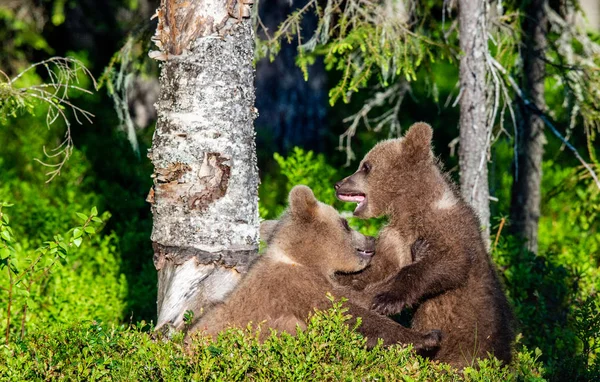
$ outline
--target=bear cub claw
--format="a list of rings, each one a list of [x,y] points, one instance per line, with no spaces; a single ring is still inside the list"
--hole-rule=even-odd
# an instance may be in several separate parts
[[[380,314],[388,316],[389,315],[396,314],[401,312],[405,306],[404,302],[399,300],[395,297],[393,293],[383,293],[378,295],[374,298],[372,306],[372,310]]]
[[[442,334],[441,330],[434,329],[430,331],[426,334],[425,334],[421,343],[416,343],[413,345],[416,351],[423,350],[430,350],[435,349],[440,347],[442,339]]]

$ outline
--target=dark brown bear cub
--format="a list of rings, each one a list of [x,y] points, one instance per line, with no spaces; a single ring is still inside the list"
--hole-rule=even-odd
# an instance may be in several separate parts
[[[388,215],[390,224],[381,231],[376,250],[377,254],[369,268],[350,280],[342,280],[343,284],[365,286],[364,293],[374,296],[373,309],[384,314],[396,314],[409,305],[417,307],[412,322],[412,328],[421,331],[431,328],[440,328],[443,334],[442,345],[431,357],[461,368],[470,365],[476,357],[485,357],[490,353],[508,364],[511,358],[511,344],[514,337],[512,312],[504,294],[480,232],[480,223],[473,209],[462,200],[453,184],[440,169],[431,149],[432,128],[424,123],[417,123],[411,127],[404,137],[379,143],[363,159],[357,172],[336,184],[337,196],[340,200],[358,202],[354,215],[365,218]]]
[[[288,212],[278,221],[265,223],[261,226],[261,236],[267,239],[267,252],[257,260],[240,284],[223,303],[210,310],[193,325],[189,332],[204,331],[212,336],[229,326],[245,327],[250,321],[256,324],[264,322],[262,337],[271,334],[264,327],[295,333],[297,325],[305,327],[306,320],[314,308],[326,309],[332,306],[326,297],[328,291],[338,298],[349,294],[332,284],[331,277],[335,272],[355,272],[364,269],[371,260],[374,248],[374,240],[350,229],[347,223],[332,207],[317,201],[309,187],[297,186],[290,191]],[[354,317],[362,317],[362,324],[358,330],[367,337],[367,345],[374,346],[379,338],[383,338],[385,344],[412,343],[416,349],[430,349],[440,345],[440,333],[436,330],[424,334],[405,328],[389,319],[357,305],[348,303],[349,313]]]

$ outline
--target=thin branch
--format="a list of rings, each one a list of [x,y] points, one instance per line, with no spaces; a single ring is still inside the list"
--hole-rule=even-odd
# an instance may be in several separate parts
[[[339,138],[339,144],[338,149],[346,152],[347,156],[346,167],[355,157],[354,153],[351,147],[351,141],[356,133],[357,129],[361,122],[370,130],[373,123],[377,125],[371,130],[380,131],[385,125],[390,124],[390,136],[398,135],[400,128],[400,123],[398,119],[399,114],[399,110],[406,94],[410,89],[409,84],[404,81],[400,81],[381,91],[377,91],[373,96],[366,101],[358,112],[344,119],[344,123],[351,123],[347,129]],[[394,103],[393,107],[377,117],[369,118],[369,114],[376,108],[391,104]]]
[[[9,87],[8,96],[20,100],[19,107],[23,107],[25,99],[35,99],[47,105],[46,124],[48,128],[59,119],[63,120],[66,127],[65,138],[60,145],[48,152],[44,146],[44,155],[48,158],[54,158],[62,155],[64,159],[54,164],[44,162],[38,159],[34,159],[43,165],[55,169],[45,174],[49,176],[48,182],[55,178],[72,153],[73,143],[71,136],[69,118],[65,110],[70,109],[72,116],[78,124],[83,124],[84,118],[88,123],[93,123],[94,114],[75,105],[69,99],[70,91],[76,91],[92,95],[92,91],[79,86],[79,75],[83,75],[91,79],[94,89],[97,89],[97,83],[90,71],[78,60],[67,57],[54,57],[31,65],[11,79],[2,72],[9,81],[7,83]],[[38,68],[44,68],[48,76],[48,83],[19,88],[15,85],[25,74]]]
[[[492,58],[492,62],[497,69],[502,72],[525,107],[532,111],[541,118],[554,134],[557,137],[562,141],[564,145],[572,151],[575,156],[589,173],[597,185],[598,189],[600,189],[600,180],[595,172],[589,164],[581,156],[573,145],[567,141],[550,120],[547,115],[528,99],[512,77],[501,64],[499,64],[496,60]]]

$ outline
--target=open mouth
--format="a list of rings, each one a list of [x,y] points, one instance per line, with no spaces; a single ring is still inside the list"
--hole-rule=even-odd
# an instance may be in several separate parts
[[[375,252],[357,248],[356,251],[359,256],[365,259],[366,259],[370,260],[373,256]]]
[[[358,203],[357,207],[355,208],[354,213],[356,215],[358,211],[362,209],[366,203],[367,199],[366,195],[362,193],[337,193],[336,195],[339,200],[347,202],[351,202]]]

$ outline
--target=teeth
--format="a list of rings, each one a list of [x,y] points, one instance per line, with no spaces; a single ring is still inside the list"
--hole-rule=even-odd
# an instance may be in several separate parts
[[[356,211],[360,209],[364,202],[364,197],[363,200],[360,201],[357,205],[357,206],[354,211],[356,212]]]
[[[342,200],[344,201],[351,202],[360,202],[364,201],[365,197],[364,195],[344,195],[340,194],[338,197]]]

